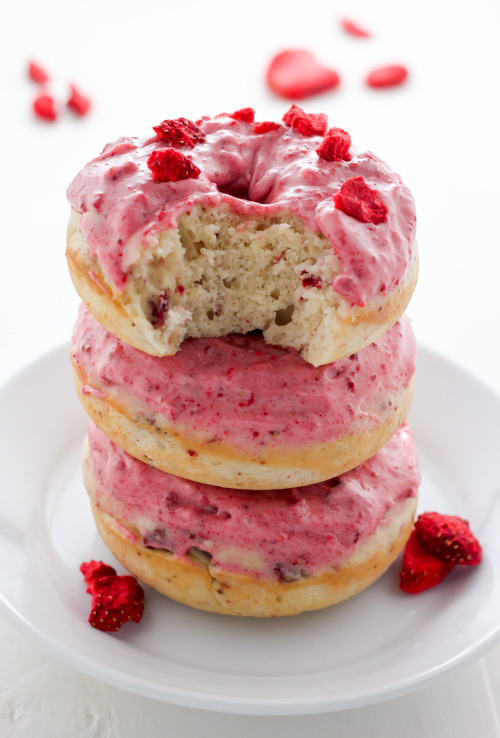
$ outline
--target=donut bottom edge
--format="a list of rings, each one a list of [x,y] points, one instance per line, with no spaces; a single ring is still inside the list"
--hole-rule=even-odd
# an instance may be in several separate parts
[[[197,609],[221,614],[264,618],[294,615],[307,611],[319,610],[341,602],[361,592],[377,580],[395,560],[404,547],[412,530],[417,502],[417,497],[407,498],[402,506],[389,512],[389,521],[379,525],[374,533],[366,540],[346,563],[335,569],[327,570],[299,581],[289,582],[263,580],[249,575],[230,572],[211,567],[209,561],[192,555],[178,559],[170,551],[148,548],[140,543],[134,532],[92,503],[92,510],[99,534],[110,551],[125,568],[142,582],[168,598]],[[86,477],[87,488],[93,482]]]

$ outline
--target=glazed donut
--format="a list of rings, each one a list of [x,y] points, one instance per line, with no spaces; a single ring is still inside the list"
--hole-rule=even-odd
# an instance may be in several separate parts
[[[67,191],[72,210],[68,228],[67,259],[75,288],[97,320],[120,339],[147,353],[158,356],[173,355],[186,337],[217,337],[260,329],[268,343],[297,349],[305,360],[316,366],[330,363],[362,349],[395,323],[402,314],[414,290],[418,268],[413,197],[398,175],[374,155],[349,145],[334,148],[336,128],[326,132],[326,116],[307,115],[294,106],[282,125],[253,123],[253,112],[204,118],[195,124],[183,118],[164,122],[153,136],[119,139],[83,168]]]
[[[218,488],[192,482],[164,473],[133,458],[113,443],[91,422],[84,457],[84,479],[100,534],[116,558],[134,575],[166,596],[193,607],[226,614],[262,617],[288,615],[323,608],[353,596],[376,580],[394,560],[410,536],[416,507],[419,470],[409,427],[405,423],[382,450],[356,469],[324,483],[301,488],[255,492]]]
[[[271,489],[305,485],[339,475],[373,455],[390,437],[406,417],[412,395],[416,345],[411,326],[406,316],[372,344],[351,357],[316,368],[305,362],[295,350],[267,345],[259,333],[212,338],[188,339],[173,357],[153,357],[129,346],[105,330],[82,305],[74,332],[71,354],[77,391],[85,410],[106,435],[132,455],[171,474],[214,485],[248,489]]]

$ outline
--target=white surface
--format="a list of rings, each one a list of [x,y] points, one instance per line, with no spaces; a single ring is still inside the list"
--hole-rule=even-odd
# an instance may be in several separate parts
[[[27,634],[75,667],[102,680],[143,695],[191,707],[250,714],[301,714],[351,708],[398,696],[422,686],[487,650],[500,635],[500,573],[494,566],[500,559],[500,462],[492,442],[500,421],[500,399],[453,365],[433,353],[420,349],[417,385],[411,419],[422,470],[419,509],[456,513],[468,519],[483,545],[484,557],[481,567],[456,569],[441,586],[416,599],[399,591],[396,565],[364,593],[334,608],[283,620],[230,619],[197,611],[172,602],[148,589],[146,611],[140,627],[128,626],[116,638],[89,628],[86,619],[91,605],[78,567],[83,560],[105,560],[119,568],[97,535],[81,478],[81,448],[86,425],[67,366],[68,345],[62,347],[28,367],[0,393],[0,415],[4,423],[0,456],[0,488],[16,490],[15,505],[8,496],[0,500],[0,603]],[[49,413],[51,417],[51,434],[45,433]],[[456,396],[468,398],[457,408]],[[482,427],[471,438],[470,427]],[[29,429],[23,418],[30,413]]]
[[[412,189],[418,202],[421,278],[410,311],[419,340],[461,363],[500,393],[498,319],[500,315],[498,209],[500,190],[500,142],[497,104],[500,6],[484,0],[472,4],[425,0],[410,5],[392,0],[347,2],[255,0],[251,3],[185,0],[182,4],[152,1],[148,3],[46,0],[42,5],[33,1],[10,3],[2,11],[0,55],[0,90],[2,261],[0,272],[0,315],[2,327],[1,382],[33,358],[69,337],[77,303],[62,257],[67,209],[63,191],[76,170],[109,140],[123,133],[141,133],[163,117],[194,116],[253,104],[260,118],[278,118],[288,105],[265,92],[261,74],[270,55],[288,45],[309,47],[344,75],[342,89],[307,102],[308,110],[328,112],[331,124],[349,129],[355,141],[372,148],[398,170]],[[43,652],[1,619],[0,624],[0,735],[5,736],[135,736],[153,731],[174,736],[277,736],[322,735],[404,737],[499,737],[500,650],[424,690],[395,701],[343,713],[293,718],[244,718],[193,711],[136,697],[81,675]],[[28,108],[35,88],[24,76],[25,61],[32,55],[54,72],[57,91],[65,91],[66,82],[73,79],[95,98],[93,116],[81,121],[66,116],[54,126],[33,121]],[[383,62],[405,61],[412,73],[406,87],[380,94],[366,89],[360,81],[366,69]],[[337,19],[346,13],[373,29],[376,37],[366,42],[343,36],[337,27]],[[498,448],[499,431],[491,441]],[[49,417],[45,433],[52,433]]]

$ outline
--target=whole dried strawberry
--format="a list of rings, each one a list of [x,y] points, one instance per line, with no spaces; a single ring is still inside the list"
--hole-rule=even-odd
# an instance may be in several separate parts
[[[336,207],[345,213],[361,222],[376,224],[386,221],[388,209],[384,202],[380,198],[376,190],[370,188],[366,183],[362,177],[354,177],[344,182],[339,190],[333,197],[334,202]]]
[[[482,558],[482,550],[478,541],[471,531],[468,522],[457,516],[446,515],[433,512],[428,512],[419,516],[415,524],[415,529],[420,541],[426,548],[430,552],[446,563],[457,565],[467,565],[474,566],[480,563]]]
[[[100,561],[90,560],[92,561],[81,563],[80,570],[84,577],[85,581],[88,585],[87,592],[92,593],[94,588],[94,582],[101,577],[110,576],[116,576],[117,574],[116,570],[112,567]]]
[[[349,161],[351,158],[349,151],[351,140],[350,134],[339,128],[330,128],[327,132],[322,142],[316,151],[319,157],[329,161]]]
[[[326,114],[306,114],[304,110],[293,104],[289,110],[284,114],[282,119],[285,125],[292,127],[296,131],[304,136],[323,135],[326,133],[328,122]]]
[[[104,576],[94,581],[91,613],[89,617],[89,623],[97,629],[105,631],[118,631],[122,625],[132,619],[138,623],[141,619],[144,608],[144,591],[135,578],[129,575],[122,576]]]
[[[161,138],[169,143],[173,146],[187,146],[192,148],[198,143],[203,143],[206,139],[204,132],[193,122],[188,119],[181,117],[181,118],[170,120],[165,120],[157,126],[152,126],[157,135]]]
[[[440,583],[448,574],[453,569],[453,564],[446,563],[436,556],[428,551],[426,547],[423,545],[414,529],[407,543],[404,551],[403,564],[400,576],[400,588],[408,593],[416,594],[433,587]]]
[[[189,159],[176,150],[171,148],[163,148],[153,151],[147,161],[147,165],[151,171],[153,176],[153,180],[157,183],[178,181],[190,178],[194,179],[198,178],[201,170]]]

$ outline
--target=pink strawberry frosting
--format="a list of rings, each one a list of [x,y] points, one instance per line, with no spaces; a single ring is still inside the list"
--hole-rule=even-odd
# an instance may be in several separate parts
[[[235,572],[244,572],[266,579],[294,580],[343,563],[385,522],[387,512],[400,510],[407,499],[416,496],[420,478],[416,453],[409,428],[405,423],[387,444],[372,458],[355,469],[332,480],[300,488],[254,492],[215,487],[175,477],[136,460],[114,444],[91,422],[88,431],[93,471],[98,483],[95,501],[98,507],[138,530],[141,543],[149,547],[169,550],[182,559],[193,547],[210,554],[212,566]]]
[[[409,320],[404,317],[376,341],[351,357],[316,368],[304,361],[296,350],[267,345],[259,333],[211,338],[187,339],[175,356],[153,357],[129,346],[104,329],[82,305],[74,331],[72,349],[73,360],[85,378],[84,393],[112,397],[117,393],[126,398],[143,421],[156,422],[158,414],[167,427],[173,423],[201,441],[230,441],[233,445],[255,454],[266,447],[297,447],[314,443],[331,442],[345,435],[375,428],[397,409],[395,395],[410,384],[415,370],[416,344]]]
[[[326,161],[315,152],[322,140],[321,136],[305,136],[284,125],[262,134],[254,133],[254,123],[223,116],[197,121],[207,140],[197,143],[194,148],[178,147],[202,171],[198,178],[172,182],[155,182],[146,162],[154,150],[171,146],[156,135],[140,138],[122,138],[106,146],[101,154],[82,169],[68,189],[68,198],[73,208],[81,214],[80,225],[91,249],[117,290],[123,290],[127,282],[127,269],[139,242],[146,245],[154,242],[159,231],[175,227],[179,216],[197,205],[211,207],[225,205],[246,219],[290,212],[300,217],[313,232],[324,233],[340,261],[342,270],[333,283],[333,289],[352,304],[365,305],[368,299],[393,290],[404,278],[416,255],[415,236],[415,210],[412,196],[400,177],[372,153],[351,146],[349,161]],[[333,198],[345,180],[361,176],[388,208],[387,221],[376,225],[358,221],[335,206]]]

